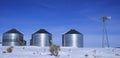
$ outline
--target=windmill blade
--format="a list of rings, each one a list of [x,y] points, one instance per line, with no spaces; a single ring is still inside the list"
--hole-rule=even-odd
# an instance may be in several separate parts
[[[111,19],[111,16],[107,16],[108,19]]]

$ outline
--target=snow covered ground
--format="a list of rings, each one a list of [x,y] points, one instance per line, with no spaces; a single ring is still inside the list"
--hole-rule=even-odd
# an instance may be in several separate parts
[[[0,58],[120,58],[120,48],[79,48],[65,47],[61,47],[61,50],[59,54],[60,56],[59,57],[51,56],[49,50],[49,48],[48,47],[44,47],[30,46],[15,46],[13,49],[12,53],[4,53],[9,46],[0,46]]]

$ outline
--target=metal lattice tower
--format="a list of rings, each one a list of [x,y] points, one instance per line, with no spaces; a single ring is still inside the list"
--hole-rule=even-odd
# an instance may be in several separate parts
[[[102,44],[102,48],[106,48],[105,47],[109,48],[109,41],[107,31],[105,22],[109,19],[111,19],[111,17],[105,16],[102,17],[103,27],[103,33]]]

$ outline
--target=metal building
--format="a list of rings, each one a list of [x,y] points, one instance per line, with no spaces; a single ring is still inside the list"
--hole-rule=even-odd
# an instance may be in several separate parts
[[[69,47],[77,47],[82,48],[83,46],[83,34],[79,32],[74,29],[72,29],[66,33],[62,35],[62,46]]]
[[[36,32],[32,34],[32,39],[30,41],[30,45],[43,47],[49,46],[49,40],[52,39],[52,34],[45,30],[45,29],[41,29]]]
[[[12,29],[8,31],[4,33],[3,33],[2,46],[21,46],[22,44],[17,40],[21,40],[20,41],[25,43],[26,46],[26,42],[27,41],[23,40],[23,34],[16,30],[17,29]]]

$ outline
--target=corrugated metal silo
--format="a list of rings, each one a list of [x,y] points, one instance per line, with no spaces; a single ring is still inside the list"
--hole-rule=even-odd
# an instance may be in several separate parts
[[[69,47],[77,47],[82,48],[83,46],[83,34],[79,32],[74,29],[72,29],[66,33],[62,35],[62,46]]]
[[[36,32],[32,34],[32,39],[30,41],[30,45],[43,47],[49,46],[49,40],[52,39],[52,34],[45,30],[45,29],[41,29]]]
[[[16,30],[16,29],[12,29],[4,33],[3,34],[2,46],[21,46],[21,43],[17,40],[19,39],[21,41],[26,43],[25,39],[24,41],[23,38],[23,34]]]
[[[30,39],[30,44],[32,47],[33,43],[33,39]]]
[[[0,46],[2,46],[2,42],[0,42]]]

